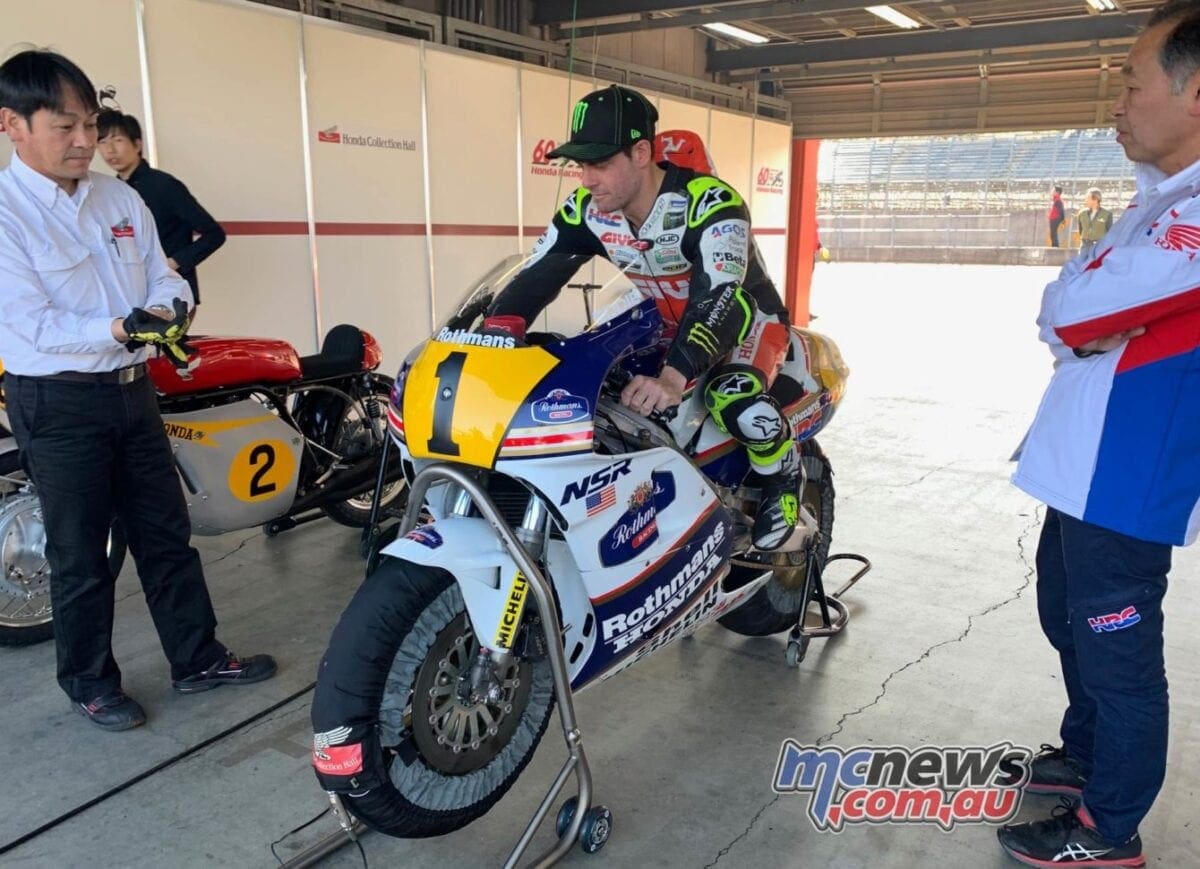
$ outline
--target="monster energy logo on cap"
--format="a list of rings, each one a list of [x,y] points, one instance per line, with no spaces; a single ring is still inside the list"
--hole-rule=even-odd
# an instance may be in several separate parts
[[[656,109],[643,95],[633,90],[616,84],[589,94],[575,104],[570,122],[571,136],[568,142],[549,152],[549,158],[563,157],[583,163],[599,162],[608,159],[623,149],[644,139],[652,139],[658,115]]]

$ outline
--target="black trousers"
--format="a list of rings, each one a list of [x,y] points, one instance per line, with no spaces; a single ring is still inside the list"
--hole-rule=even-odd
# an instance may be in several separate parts
[[[146,375],[129,385],[66,382],[10,375],[4,377],[8,408],[24,468],[40,496],[46,529],[46,553],[52,573],[51,584],[59,684],[72,700],[85,703],[121,686],[121,674],[111,649],[115,579],[108,567],[106,551],[110,522],[115,513],[122,523],[154,624],[170,665],[172,679],[180,679],[214,664],[226,651],[215,639],[216,620],[197,551],[190,545],[190,520],[151,382]]]

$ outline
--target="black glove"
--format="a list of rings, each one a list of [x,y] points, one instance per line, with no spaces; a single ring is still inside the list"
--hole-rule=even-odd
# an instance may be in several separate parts
[[[188,363],[187,355],[194,350],[183,340],[190,323],[190,317],[186,303],[176,296],[172,301],[174,317],[167,320],[136,306],[125,319],[122,325],[129,338],[126,346],[131,352],[139,347],[151,344],[158,345],[175,367],[187,367]]]

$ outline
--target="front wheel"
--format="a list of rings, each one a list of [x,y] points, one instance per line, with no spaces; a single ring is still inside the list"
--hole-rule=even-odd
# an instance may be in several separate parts
[[[402,838],[437,836],[456,830],[485,814],[512,785],[531,759],[551,716],[554,693],[549,659],[515,659],[496,676],[501,689],[499,699],[475,702],[463,697],[480,647],[454,577],[446,571],[385,557],[354,597],[336,626],[320,669],[311,713],[315,734],[367,732],[379,737],[365,740],[366,751],[382,751],[383,758],[367,758],[364,765],[386,770],[386,780],[343,794],[348,809],[374,830]]]
[[[763,636],[788,630],[796,625],[805,604],[803,599],[807,573],[807,552],[793,553],[762,553],[763,561],[776,567],[775,575],[745,603],[718,619],[722,625],[733,632],[748,636]],[[807,477],[799,499],[818,522],[820,533],[817,543],[816,561],[822,571],[828,558],[834,514],[834,490],[831,465],[815,440],[810,440],[800,444],[800,460]]]
[[[365,415],[362,402],[354,402],[347,407],[337,429],[333,447],[336,452],[353,460],[374,452],[377,457],[382,448],[375,441],[370,420]],[[374,490],[374,486],[344,501],[323,505],[321,509],[327,516],[340,524],[357,528],[365,527],[369,522]],[[407,484],[402,475],[398,450],[389,450],[389,467],[379,502],[380,517],[385,509],[403,510],[406,500]],[[371,375],[371,394],[386,412],[392,384],[391,378],[381,375]],[[384,437],[389,437],[385,426]]]

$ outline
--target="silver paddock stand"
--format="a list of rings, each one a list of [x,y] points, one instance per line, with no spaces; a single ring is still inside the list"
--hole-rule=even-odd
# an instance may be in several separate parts
[[[840,633],[848,623],[849,613],[841,597],[864,576],[871,570],[871,562],[864,556],[852,553],[841,553],[828,556],[824,568],[834,561],[847,560],[863,565],[831,595],[826,593],[823,578],[824,569],[818,562],[816,557],[818,539],[814,538],[809,543],[803,602],[797,624],[790,630],[785,655],[789,667],[798,667],[805,657],[811,639],[832,637]],[[810,626],[807,622],[810,606],[814,603],[818,605],[821,623]]]
[[[544,869],[560,861],[578,839],[592,801],[592,779],[576,720],[569,674],[561,641],[562,631],[550,585],[485,490],[469,472],[449,464],[435,464],[424,469],[413,480],[409,496],[409,507],[398,532],[401,537],[416,526],[428,489],[436,482],[449,482],[466,493],[484,518],[491,524],[532,589],[545,635],[555,688],[558,711],[568,756],[556,778],[504,864],[505,869],[516,867],[556,799],[573,773],[577,782],[576,796],[570,799],[559,816],[560,836],[555,846],[528,865],[534,869]],[[289,869],[308,867],[356,838],[366,828],[347,811],[339,796],[331,793],[330,798],[342,829],[319,841],[284,865]],[[596,824],[595,849],[584,843],[584,850],[595,850],[606,840],[611,828],[611,817]]]

